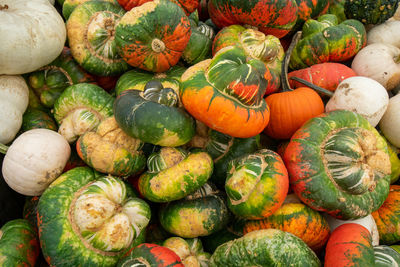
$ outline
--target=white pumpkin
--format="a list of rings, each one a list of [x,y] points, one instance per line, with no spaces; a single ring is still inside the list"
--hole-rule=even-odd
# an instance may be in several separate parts
[[[367,34],[367,45],[374,43],[381,43],[388,44],[398,47],[396,48],[400,48],[400,20],[389,20],[381,24],[374,26]]]
[[[351,67],[355,71],[357,75],[362,76],[368,77],[375,80],[384,86],[387,90],[391,90],[400,84],[400,48],[398,48],[389,44],[379,43],[373,43],[361,49],[353,59]]]
[[[41,67],[50,63],[62,52],[66,38],[66,28],[63,19],[52,4],[47,0],[0,0],[0,74],[21,74],[34,71]]]
[[[22,124],[22,117],[28,105],[29,101],[29,90],[27,85],[24,79],[20,76],[0,75],[0,143],[6,144],[12,141],[15,137],[17,133],[20,129]]]
[[[368,229],[372,237],[372,245],[374,246],[378,246],[379,244],[379,234],[376,223],[372,215],[369,215],[365,217],[353,220],[341,220],[333,217],[325,213],[322,213],[325,218],[330,226],[331,232],[338,227],[343,224],[350,223],[354,223],[359,224],[363,226]]]
[[[390,143],[399,148],[400,148],[400,93],[390,98],[389,102],[388,107],[381,120],[379,126],[383,134]]]
[[[21,194],[29,196],[40,196],[47,186],[61,174],[70,156],[71,151],[69,143],[61,135],[54,131],[46,129],[34,129],[25,132],[16,138],[8,149],[4,158],[2,168],[2,173],[5,181],[11,188]]]
[[[331,97],[326,105],[325,110],[327,112],[335,110],[349,110],[358,113],[367,119],[374,128],[377,125],[387,108],[389,100],[389,95],[385,88],[375,80],[366,77],[354,76],[344,80],[339,84],[332,97]]]

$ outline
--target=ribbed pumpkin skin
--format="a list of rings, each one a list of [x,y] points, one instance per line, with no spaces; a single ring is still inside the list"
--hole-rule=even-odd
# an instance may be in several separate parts
[[[340,226],[333,231],[328,241],[326,248],[324,267],[362,266],[375,266],[374,250],[372,244],[372,239],[368,230],[364,227],[358,224],[352,223],[348,223]]]
[[[271,150],[264,149],[239,158],[235,159],[229,163],[227,176],[225,186],[225,190],[227,194],[228,208],[237,216],[248,219],[260,219],[268,217],[276,211],[282,204],[288,192],[289,182],[287,171],[281,158],[278,154]]]
[[[313,250],[317,251],[323,247],[328,240],[330,233],[329,225],[322,215],[318,212],[301,203],[284,203],[277,211],[268,217],[261,220],[249,220],[244,223],[243,232],[245,234],[252,231],[271,228],[280,230],[291,233],[300,238]]]
[[[186,110],[194,117],[205,124],[212,129],[234,137],[247,138],[254,136],[260,133],[268,123],[269,119],[269,110],[267,105],[262,96],[264,95],[266,86],[265,74],[267,70],[264,63],[256,59],[248,59],[243,50],[234,46],[230,46],[221,50],[210,60],[204,60],[189,68],[182,76],[181,100]]]
[[[203,247],[202,243],[199,238],[184,239],[179,237],[170,237],[164,241],[162,245],[172,250],[181,258],[182,262],[185,266],[196,266],[200,267],[209,265],[209,259],[212,255],[203,251]]]
[[[193,12],[197,7],[199,2],[199,0],[170,0],[181,7],[184,11],[187,16]],[[135,7],[139,6],[147,2],[154,1],[152,0],[117,0],[120,5],[126,10],[128,11]]]
[[[318,63],[331,62],[343,62],[353,57],[362,48],[366,45],[366,31],[364,25],[360,22],[353,19],[347,20],[339,24],[336,16],[331,14],[327,14],[319,17],[318,20],[309,19],[303,26],[302,32],[303,32],[302,38],[298,43],[293,51],[290,63],[290,69],[299,69],[308,67]]]
[[[3,267],[21,267],[25,266],[34,267],[40,250],[37,234],[33,226],[27,220],[23,219],[16,219],[10,221],[3,225],[0,229],[0,265]]]
[[[129,251],[124,257],[120,259],[120,260],[116,266],[118,267],[133,266],[146,266],[169,267],[184,267],[179,256],[175,252],[170,249],[166,247],[160,246],[155,244],[143,243]]]
[[[291,79],[291,77],[297,77],[310,82],[315,85],[331,91],[335,91],[340,82],[350,77],[356,76],[356,73],[352,69],[341,63],[325,62],[326,63],[315,64],[310,67],[293,71],[288,74],[289,83],[292,88],[304,87],[305,86],[301,83]]]
[[[220,267],[233,266],[289,266],[321,266],[319,259],[311,249],[299,238],[289,233],[274,229],[264,229],[250,232],[242,237],[225,243],[219,246],[212,255],[210,262],[210,266]]]
[[[400,254],[393,248],[389,246],[384,245],[374,246],[375,266],[378,267],[388,267],[399,266],[400,264]]]
[[[380,208],[376,211],[371,213],[377,224],[379,235],[380,243],[389,245],[400,241],[400,185],[391,185],[390,188],[389,194],[385,201]]]
[[[125,13],[125,10],[116,3],[112,3],[104,1],[88,1],[76,7],[70,16],[66,24],[69,43],[72,55],[77,62],[87,71],[93,74],[101,76],[109,76],[121,74],[127,71],[129,67],[127,63],[117,54],[117,45],[114,36],[114,27]]]
[[[229,46],[236,45],[244,50],[247,56],[261,60],[266,64],[268,70],[266,78],[267,82],[267,86],[265,94],[268,95],[279,90],[280,84],[281,67],[284,56],[284,50],[278,38],[272,35],[266,35],[259,31],[252,29],[246,29],[245,27],[238,25],[232,25],[222,29],[216,36],[213,42],[213,55],[223,48]]]
[[[178,62],[190,38],[191,32],[190,23],[187,17],[179,6],[167,0],[157,0],[155,1],[146,3],[127,12],[121,19],[115,29],[115,38],[118,48],[118,52],[126,62],[132,66],[145,70],[155,72],[163,72],[167,70]]]
[[[208,3],[208,9],[210,17],[216,26],[220,28],[235,24],[245,24],[257,27],[258,30],[266,34],[271,34],[279,38],[285,36],[292,28],[297,20],[298,8],[295,0],[252,0],[246,1],[224,0],[210,0]]]
[[[50,115],[45,112],[41,110],[28,108],[24,113],[23,115],[23,119],[21,129],[24,132],[32,129],[43,128],[49,129],[52,130],[57,131],[58,128],[54,120]]]
[[[291,187],[299,198],[310,207],[319,211],[324,211],[337,218],[346,220],[360,218],[365,216],[378,209],[383,203],[389,193],[390,173],[390,162],[386,143],[375,129],[367,120],[360,115],[349,111],[338,110],[323,114],[308,121],[293,135],[284,155],[284,161],[289,173]]]
[[[365,24],[379,24],[384,22],[388,19],[392,17],[396,11],[398,6],[398,0],[376,0],[372,1],[368,0],[352,0],[348,1],[345,1],[344,8],[346,17],[350,19],[355,19],[360,21]]]

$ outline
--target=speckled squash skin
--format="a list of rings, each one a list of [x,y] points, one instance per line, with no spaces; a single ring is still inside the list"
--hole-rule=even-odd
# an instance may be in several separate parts
[[[130,185],[110,176],[102,176],[87,167],[77,167],[63,174],[48,187],[39,200],[38,211],[38,225],[41,248],[47,262],[52,266],[114,266],[120,258],[131,248],[136,246],[144,241],[144,230],[150,219],[150,208],[146,202],[136,197]]]
[[[31,109],[29,108],[24,112],[22,120],[22,125],[20,130],[24,132],[32,129],[43,128],[49,129],[52,130],[57,131],[58,129],[57,125],[53,118],[47,113],[41,110],[37,109]]]
[[[89,1],[77,6],[71,14],[66,24],[69,44],[71,49],[72,56],[86,71],[99,76],[110,76],[122,74],[129,69],[129,65],[118,55],[115,37],[115,25],[120,21],[121,17],[125,14],[125,10],[115,2],[99,1]]]
[[[210,17],[216,26],[220,28],[235,24],[246,24],[258,28],[258,30],[266,34],[270,34],[280,38],[288,34],[295,24],[297,19],[298,9],[297,4],[295,0],[252,0],[246,1],[224,0],[210,0],[208,3],[208,9]]]
[[[212,129],[234,137],[247,138],[252,137],[260,133],[268,123],[269,119],[269,111],[265,101],[262,97],[265,93],[266,87],[266,82],[265,75],[267,71],[265,64],[260,60],[248,58],[244,51],[238,47],[234,46],[230,46],[219,51],[213,58],[200,62],[186,70],[182,77],[182,86],[180,94],[181,100],[186,110],[196,119],[202,122]]]
[[[280,156],[272,150],[264,149],[235,159],[230,162],[228,168],[228,173],[225,185],[225,190],[227,194],[227,199],[228,207],[236,216],[247,219],[262,219],[267,217],[274,213],[283,203],[288,191],[289,184],[289,180],[286,168]]]
[[[394,244],[400,240],[400,185],[391,185],[390,188],[389,194],[382,206],[376,211],[372,212],[372,216],[373,216],[377,225],[379,234],[380,244],[384,244],[389,245]]]
[[[321,16],[316,20],[311,19],[307,20],[302,29],[302,38],[295,47],[293,51],[290,63],[290,69],[299,69],[308,67],[317,64],[327,62],[342,62],[350,59],[359,52],[366,44],[367,37],[364,25],[359,21],[352,19],[346,20],[339,24],[336,16],[331,14],[326,14]]]
[[[383,203],[389,192],[390,175],[391,171],[389,157],[386,143],[375,129],[360,115],[350,111],[338,110],[322,114],[308,121],[293,135],[285,151],[284,161],[289,173],[291,187],[296,195],[306,204],[315,210],[328,212],[331,216],[344,220],[361,218],[378,209]]]
[[[73,11],[77,6],[86,2],[91,1],[89,0],[64,0],[61,6],[62,6],[62,14],[65,20],[66,22]],[[117,1],[115,0],[103,0],[112,3],[117,3]]]
[[[213,41],[213,54],[217,53],[218,51],[227,46],[236,45],[245,51],[246,55],[252,58],[259,59],[265,63],[268,71],[265,75],[265,79],[267,80],[267,86],[265,94],[268,95],[279,90],[280,86],[280,79],[282,63],[284,58],[284,50],[278,38],[272,35],[266,35],[261,32],[251,28],[246,28],[240,25],[231,25],[220,30]]]
[[[225,243],[219,246],[212,255],[210,262],[210,266],[220,267],[229,266],[296,266],[322,266],[316,255],[301,239],[289,233],[276,229],[265,229],[250,232],[242,237]]]
[[[147,199],[153,202],[167,202],[181,199],[195,192],[207,182],[213,170],[213,162],[210,156],[205,152],[196,152],[188,154],[185,152],[175,148],[163,147],[160,151],[153,154],[148,158],[148,171],[140,176],[138,183],[140,193]]]
[[[306,20],[310,19],[314,19],[321,15],[326,13],[328,9],[329,5],[329,0],[321,0],[317,1],[313,0],[296,0],[296,1],[298,8],[298,17],[296,21],[296,25],[293,27],[292,31],[297,30],[302,27],[302,26]]]
[[[400,253],[395,250],[395,249],[389,246],[384,245],[380,245],[378,246],[374,246],[375,266],[378,267],[388,267],[399,266],[400,264]]]
[[[355,19],[360,21],[364,24],[381,24],[394,15],[397,9],[399,0],[376,0],[372,1],[368,0],[349,0],[344,2],[344,11],[347,18],[351,19]]]
[[[129,65],[145,70],[155,72],[165,72],[171,67],[177,64],[190,38],[191,32],[190,24],[189,20],[181,8],[173,2],[165,0],[155,0],[134,8],[126,13],[119,22],[115,29],[115,38],[118,48],[118,52]]]
[[[163,242],[162,246],[166,247],[172,250],[181,258],[182,262],[185,266],[201,267],[205,267],[209,266],[209,261],[211,254],[203,251],[203,247],[202,243],[199,238],[184,239],[180,237],[170,237]]]
[[[25,219],[16,219],[8,222],[0,228],[0,265],[4,267],[24,267],[22,266],[34,267],[40,250],[37,234],[32,224]]]
[[[181,7],[184,11],[187,16],[188,16],[193,12],[194,12],[197,7],[199,3],[199,0],[170,0]],[[139,6],[147,2],[154,1],[152,0],[117,0],[120,5],[126,10],[128,11],[135,7]]]
[[[368,230],[359,224],[349,223],[340,226],[333,231],[327,243],[324,264],[325,267],[359,266],[374,266],[375,262],[374,251],[372,244],[372,239]]]

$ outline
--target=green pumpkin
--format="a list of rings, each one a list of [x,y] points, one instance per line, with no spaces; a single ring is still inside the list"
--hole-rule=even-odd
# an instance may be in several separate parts
[[[212,255],[210,262],[210,266],[221,267],[234,266],[238,267],[255,266],[297,266],[301,267],[310,266],[321,266],[320,261],[314,252],[299,238],[290,233],[275,229],[264,229],[250,232],[242,237],[225,243],[219,246]]]
[[[172,88],[163,88],[162,84],[157,80],[152,80],[146,84],[144,91],[134,90],[128,90],[121,93],[116,99],[114,106],[114,113],[116,121],[121,129],[130,136],[155,145],[174,147],[182,145],[190,141],[195,133],[195,121],[183,108],[177,107],[179,100],[178,96]]]
[[[10,221],[3,225],[0,229],[0,266],[5,267],[20,267],[25,266],[34,267],[39,253],[39,244],[36,231],[31,223],[24,219],[16,219]]]
[[[340,23],[347,19],[345,14],[344,5],[346,1],[347,0],[329,0],[329,7],[327,13],[330,14],[336,15],[338,19],[339,23]]]
[[[125,254],[128,250],[144,241],[144,230],[150,219],[150,206],[141,199],[137,198],[132,188],[127,184],[111,176],[101,176],[88,167],[77,167],[63,174],[48,187],[40,198],[38,208],[38,225],[42,250],[45,257],[51,266],[114,266],[121,256]]]
[[[170,237],[163,242],[162,246],[166,247],[172,250],[181,258],[182,262],[185,266],[205,266],[205,267],[209,265],[209,260],[212,254],[203,251],[203,246],[199,238],[184,239],[180,237]]]
[[[55,119],[59,125],[59,133],[65,137],[70,143],[75,141],[78,137],[88,131],[96,128],[101,121],[113,115],[112,107],[115,99],[100,87],[96,85],[84,83],[80,83],[69,87],[64,91],[56,101],[54,105],[53,114]]]
[[[201,237],[202,243],[204,247],[204,250],[212,254],[216,249],[219,246],[227,242],[241,237],[241,235],[239,235],[230,230],[229,227],[226,227],[222,229],[221,230],[207,236],[205,236]]]
[[[213,163],[211,157],[205,152],[195,152],[188,154],[183,150],[175,148],[164,147],[158,152],[152,154],[148,159],[148,171],[139,177],[139,190],[144,197],[154,202],[167,202],[177,200],[193,193],[206,183],[211,175],[213,168]]]
[[[49,129],[52,130],[57,131],[58,128],[56,123],[52,117],[48,114],[45,112],[41,110],[28,108],[24,113],[23,116],[21,130],[22,131],[24,132],[32,129],[43,128]]]
[[[75,8],[79,5],[85,2],[92,1],[90,0],[61,0],[64,2],[59,4],[62,6],[62,14],[65,19],[66,22]],[[102,0],[104,1],[111,2],[111,3],[118,4],[117,0]]]
[[[394,249],[389,246],[384,245],[374,246],[375,263],[375,267],[389,267],[400,266],[400,254]]]
[[[344,6],[345,13],[347,18],[351,19],[355,19],[360,21],[364,24],[380,24],[384,22],[388,19],[392,17],[396,11],[398,6],[398,0],[346,0]]]

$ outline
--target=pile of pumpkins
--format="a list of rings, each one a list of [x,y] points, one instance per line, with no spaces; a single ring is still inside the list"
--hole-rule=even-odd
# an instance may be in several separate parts
[[[0,149],[2,156],[0,201],[0,266],[202,266],[400,266],[400,261],[400,168],[400,93],[400,10],[397,0],[109,0],[0,0]],[[11,218],[16,197],[22,197],[25,205],[17,218]]]

